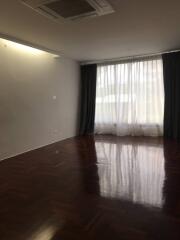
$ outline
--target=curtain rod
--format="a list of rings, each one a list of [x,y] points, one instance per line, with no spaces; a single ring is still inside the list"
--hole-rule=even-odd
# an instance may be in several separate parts
[[[114,63],[128,60],[141,59],[141,58],[156,57],[161,56],[163,54],[177,52],[179,52],[180,51],[179,49],[177,50],[164,51],[162,52],[149,54],[139,55],[123,57],[117,58],[107,59],[87,61],[80,62],[80,65],[84,65],[97,64],[104,64],[111,63],[115,62]]]

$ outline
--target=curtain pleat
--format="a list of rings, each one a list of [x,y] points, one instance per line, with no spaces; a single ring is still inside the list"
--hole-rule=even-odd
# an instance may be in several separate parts
[[[175,140],[180,140],[180,52],[175,52],[177,53],[172,53],[164,54],[163,57],[164,82],[165,98],[164,120],[164,136],[168,138],[177,139]]]
[[[164,97],[163,74],[162,58],[157,57],[152,59],[150,58],[143,60],[137,60],[129,62],[109,65],[99,65],[97,71],[96,103],[95,128],[95,133],[100,134],[114,134],[120,136],[130,135],[135,136],[163,136]]]
[[[80,127],[79,131],[80,135],[89,134],[93,133],[94,131],[94,125],[95,111],[95,107],[96,89],[97,65],[95,64],[91,64],[93,65],[87,65],[81,66],[81,99],[80,118]]]

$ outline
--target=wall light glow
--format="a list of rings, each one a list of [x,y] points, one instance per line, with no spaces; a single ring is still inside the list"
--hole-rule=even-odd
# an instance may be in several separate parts
[[[3,38],[0,38],[0,43],[1,43],[5,46],[3,47],[11,48],[15,50],[17,50],[21,52],[26,53],[33,55],[37,55],[48,54],[53,56],[54,57],[59,57],[59,55],[47,50],[41,50],[37,48],[32,47],[21,43],[19,43],[15,41],[8,40]]]

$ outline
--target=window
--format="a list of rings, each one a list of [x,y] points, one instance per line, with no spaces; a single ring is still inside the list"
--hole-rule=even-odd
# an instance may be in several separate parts
[[[113,133],[119,135],[139,135],[158,136],[163,134],[163,122],[164,100],[163,77],[163,70],[162,61],[160,57],[152,59],[139,60],[123,63],[107,65],[99,65],[98,68],[97,78],[96,101],[95,131],[97,133]]]

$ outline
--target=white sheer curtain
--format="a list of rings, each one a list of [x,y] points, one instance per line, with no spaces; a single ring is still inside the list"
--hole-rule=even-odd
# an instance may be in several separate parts
[[[163,123],[164,101],[163,71],[162,61],[161,57],[157,57],[155,58],[148,58],[144,60],[136,60],[123,63],[107,65],[99,65],[98,68],[97,79],[96,102],[95,125],[95,133],[102,134],[100,133],[114,134],[120,136],[128,135],[137,136],[143,135],[148,136],[159,136],[163,135]]]

